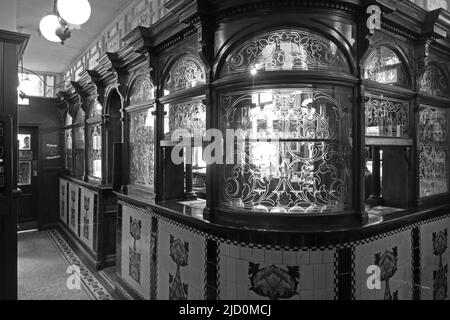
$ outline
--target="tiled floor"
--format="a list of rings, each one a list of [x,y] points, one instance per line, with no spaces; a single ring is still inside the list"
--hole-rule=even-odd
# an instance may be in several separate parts
[[[70,275],[67,273],[68,265],[64,258],[48,234],[48,232],[32,232],[18,234],[18,296],[19,300],[91,300],[90,294],[82,288],[78,290],[69,290],[67,286],[67,281]]]

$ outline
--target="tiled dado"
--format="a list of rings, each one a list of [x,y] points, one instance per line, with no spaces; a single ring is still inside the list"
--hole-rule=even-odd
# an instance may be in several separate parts
[[[421,299],[426,300],[445,300],[449,299],[448,292],[448,288],[450,288],[450,278],[448,275],[448,267],[450,263],[450,249],[448,248],[450,227],[450,217],[445,219],[437,220],[420,226],[420,251],[421,271],[420,275],[421,283]]]
[[[298,300],[334,300],[334,262],[335,250],[307,250],[293,251],[258,248],[254,248],[219,242],[219,300],[260,300],[275,299]]]
[[[82,241],[92,250],[94,250],[94,228],[96,224],[95,217],[95,199],[96,201],[95,193],[84,187],[80,187],[80,201],[79,228],[79,236]]]
[[[205,293],[205,238],[202,236],[164,220],[159,220],[158,257],[158,294],[157,296],[159,300],[200,300],[204,299]]]
[[[389,299],[408,300],[412,299],[412,289],[413,285],[412,270],[411,230],[406,230],[396,233],[392,233],[365,240],[355,244],[353,262],[354,260],[354,298],[358,300],[380,300]],[[378,266],[381,272],[381,289],[373,288],[370,284],[374,283],[370,277],[374,272],[368,272],[369,266]]]
[[[122,216],[122,230],[121,257],[121,266],[120,270],[122,279],[137,293],[144,299],[150,299],[150,274],[151,226],[151,217],[136,210],[123,205]]]

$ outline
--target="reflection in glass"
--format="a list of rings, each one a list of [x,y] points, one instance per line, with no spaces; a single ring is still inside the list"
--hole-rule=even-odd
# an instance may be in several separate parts
[[[130,184],[141,185],[150,188],[154,188],[154,119],[152,113],[152,109],[148,109],[130,115],[130,141],[129,148],[130,157],[129,161],[130,169]]]
[[[419,78],[418,82],[419,90],[428,94],[436,96],[444,97],[448,97],[448,84],[446,79],[444,75],[441,70],[437,67],[433,65],[428,65],[425,69]]]
[[[408,137],[408,123],[409,121],[408,102],[388,98],[384,98],[372,96],[369,95],[369,99],[366,103],[365,111],[366,125],[366,135],[371,136],[405,137]]]
[[[284,89],[226,95],[221,98],[226,129],[243,130],[246,138],[242,146],[235,145],[235,163],[224,165],[224,176],[223,205],[264,212],[283,213],[313,213],[336,212],[345,209],[350,205],[351,171],[351,90],[342,89],[340,93],[333,91],[306,88],[295,90]],[[242,159],[240,164],[237,159]]]
[[[425,197],[448,192],[448,174],[447,167],[448,139],[447,118],[448,114],[447,110],[440,108],[428,106],[421,106],[419,124],[419,168],[420,190],[420,196]]]
[[[392,50],[386,47],[377,47],[369,56],[364,64],[364,78],[373,81],[384,84],[393,84],[406,87],[408,83],[405,71],[400,59]]]

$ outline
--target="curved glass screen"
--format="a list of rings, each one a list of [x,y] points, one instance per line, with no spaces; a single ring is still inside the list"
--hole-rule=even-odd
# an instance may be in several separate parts
[[[323,87],[317,88],[280,89],[242,92],[223,95],[221,100],[224,128],[227,132],[227,139],[231,132],[236,137],[231,144],[227,141],[227,154],[233,153],[233,159],[227,159],[223,172],[222,206],[261,212],[282,213],[321,213],[341,211],[351,206],[351,197],[352,91],[344,88],[337,89]],[[233,150],[228,149],[233,144]]]

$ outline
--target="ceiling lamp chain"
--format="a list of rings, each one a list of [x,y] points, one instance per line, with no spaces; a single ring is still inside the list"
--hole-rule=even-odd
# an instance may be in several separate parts
[[[88,0],[55,0],[54,3],[53,12],[47,15],[41,19],[39,27],[42,34],[46,39],[52,42],[61,42],[63,45],[67,39],[71,37],[71,32],[68,25],[79,25],[83,24],[89,20],[91,13],[91,7]]]

